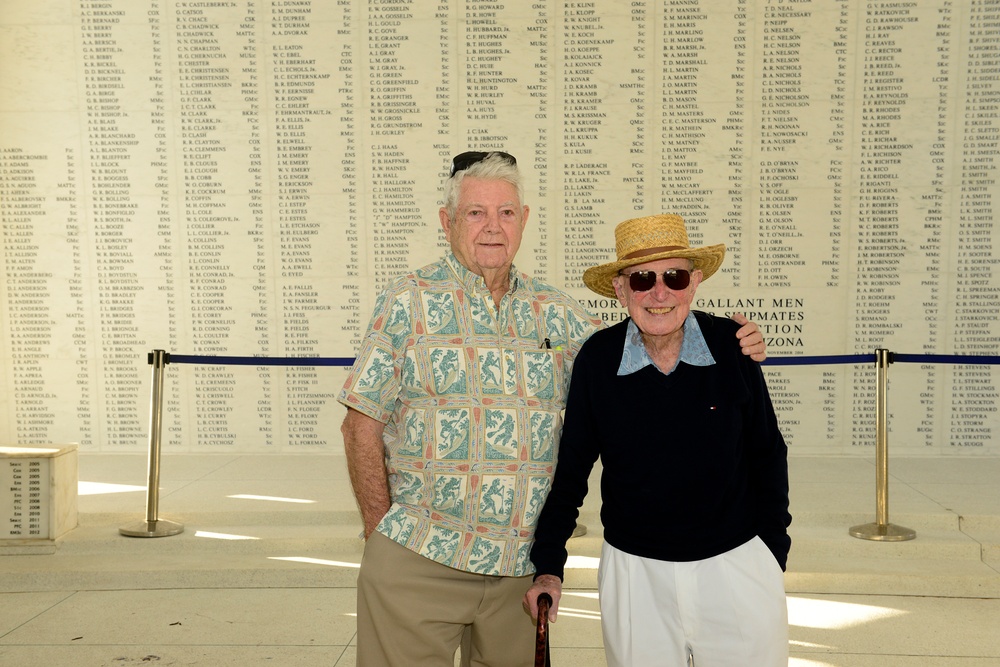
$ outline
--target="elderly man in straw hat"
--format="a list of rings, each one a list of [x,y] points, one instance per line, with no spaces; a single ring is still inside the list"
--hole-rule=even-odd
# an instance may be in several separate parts
[[[649,665],[713,667],[787,666],[787,616],[782,574],[790,546],[786,449],[760,367],[741,354],[733,339],[736,323],[689,309],[699,284],[716,273],[725,255],[724,245],[690,248],[683,220],[675,215],[658,215],[625,221],[615,229],[617,261],[586,270],[583,282],[596,293],[620,299],[630,319],[593,334],[577,354],[568,398],[564,428],[553,484],[538,522],[530,557],[536,568],[535,582],[523,601],[534,617],[539,593],[549,592],[554,602],[549,618],[556,619],[567,552],[565,546],[586,493],[588,477],[598,456],[602,461],[602,518],[605,540],[598,577],[605,647],[609,666]]]

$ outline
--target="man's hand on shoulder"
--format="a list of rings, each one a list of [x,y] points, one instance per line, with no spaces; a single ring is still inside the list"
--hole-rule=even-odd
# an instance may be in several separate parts
[[[767,358],[766,347],[763,336],[757,324],[749,320],[741,313],[733,313],[730,318],[742,326],[736,334],[744,355],[749,355],[754,361],[761,362]]]

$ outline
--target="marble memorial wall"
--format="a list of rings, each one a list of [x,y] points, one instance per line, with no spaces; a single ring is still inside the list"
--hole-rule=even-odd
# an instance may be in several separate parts
[[[516,265],[568,290],[611,323],[624,317],[617,304],[589,293],[579,278],[586,267],[612,259],[614,225],[625,218],[665,211],[685,215],[694,244],[727,243],[728,255],[720,272],[699,289],[697,307],[720,314],[744,312],[764,328],[772,356],[866,354],[880,348],[911,354],[997,355],[1000,341],[1000,285],[994,227],[1000,130],[1000,3],[995,0],[635,0],[611,3],[559,0],[229,0],[39,0],[0,7],[0,215],[2,238],[0,439],[10,444],[79,442],[83,451],[145,451],[148,433],[151,349],[185,355],[353,357],[378,291],[392,276],[434,260],[446,247],[438,222],[439,192],[451,155],[466,149],[504,149],[516,155],[526,177],[531,217]],[[173,364],[166,371],[162,438],[165,451],[229,452],[337,450],[343,409],[334,399],[347,371],[326,366],[210,366]],[[890,446],[896,454],[999,455],[998,371],[994,365],[894,364],[889,373]],[[875,368],[866,365],[772,366],[765,370],[786,438],[795,452],[870,454],[875,440]]]

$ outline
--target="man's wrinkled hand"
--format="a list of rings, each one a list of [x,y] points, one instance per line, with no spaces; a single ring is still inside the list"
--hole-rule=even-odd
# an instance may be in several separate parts
[[[763,336],[757,324],[749,320],[741,313],[733,313],[730,318],[742,326],[736,333],[740,343],[742,353],[749,356],[758,363],[763,361],[767,358],[766,347]]]
[[[550,621],[555,623],[561,594],[562,582],[556,575],[539,575],[531,587],[526,593],[522,601],[524,609],[529,613],[533,620],[537,621],[538,613],[538,596],[546,592],[553,600],[548,615]]]

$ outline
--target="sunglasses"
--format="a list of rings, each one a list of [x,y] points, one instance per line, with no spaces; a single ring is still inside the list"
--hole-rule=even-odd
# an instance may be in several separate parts
[[[633,292],[642,292],[650,290],[656,285],[657,273],[653,271],[645,270],[625,274],[628,278],[629,286]],[[669,289],[677,291],[685,289],[690,284],[690,271],[683,269],[667,269],[662,274],[663,283]]]
[[[497,151],[486,152],[478,151],[470,151],[454,156],[450,172],[450,177],[454,177],[457,172],[465,170],[474,164],[480,162],[493,155],[499,156],[511,165],[516,165],[516,159],[508,153]]]

